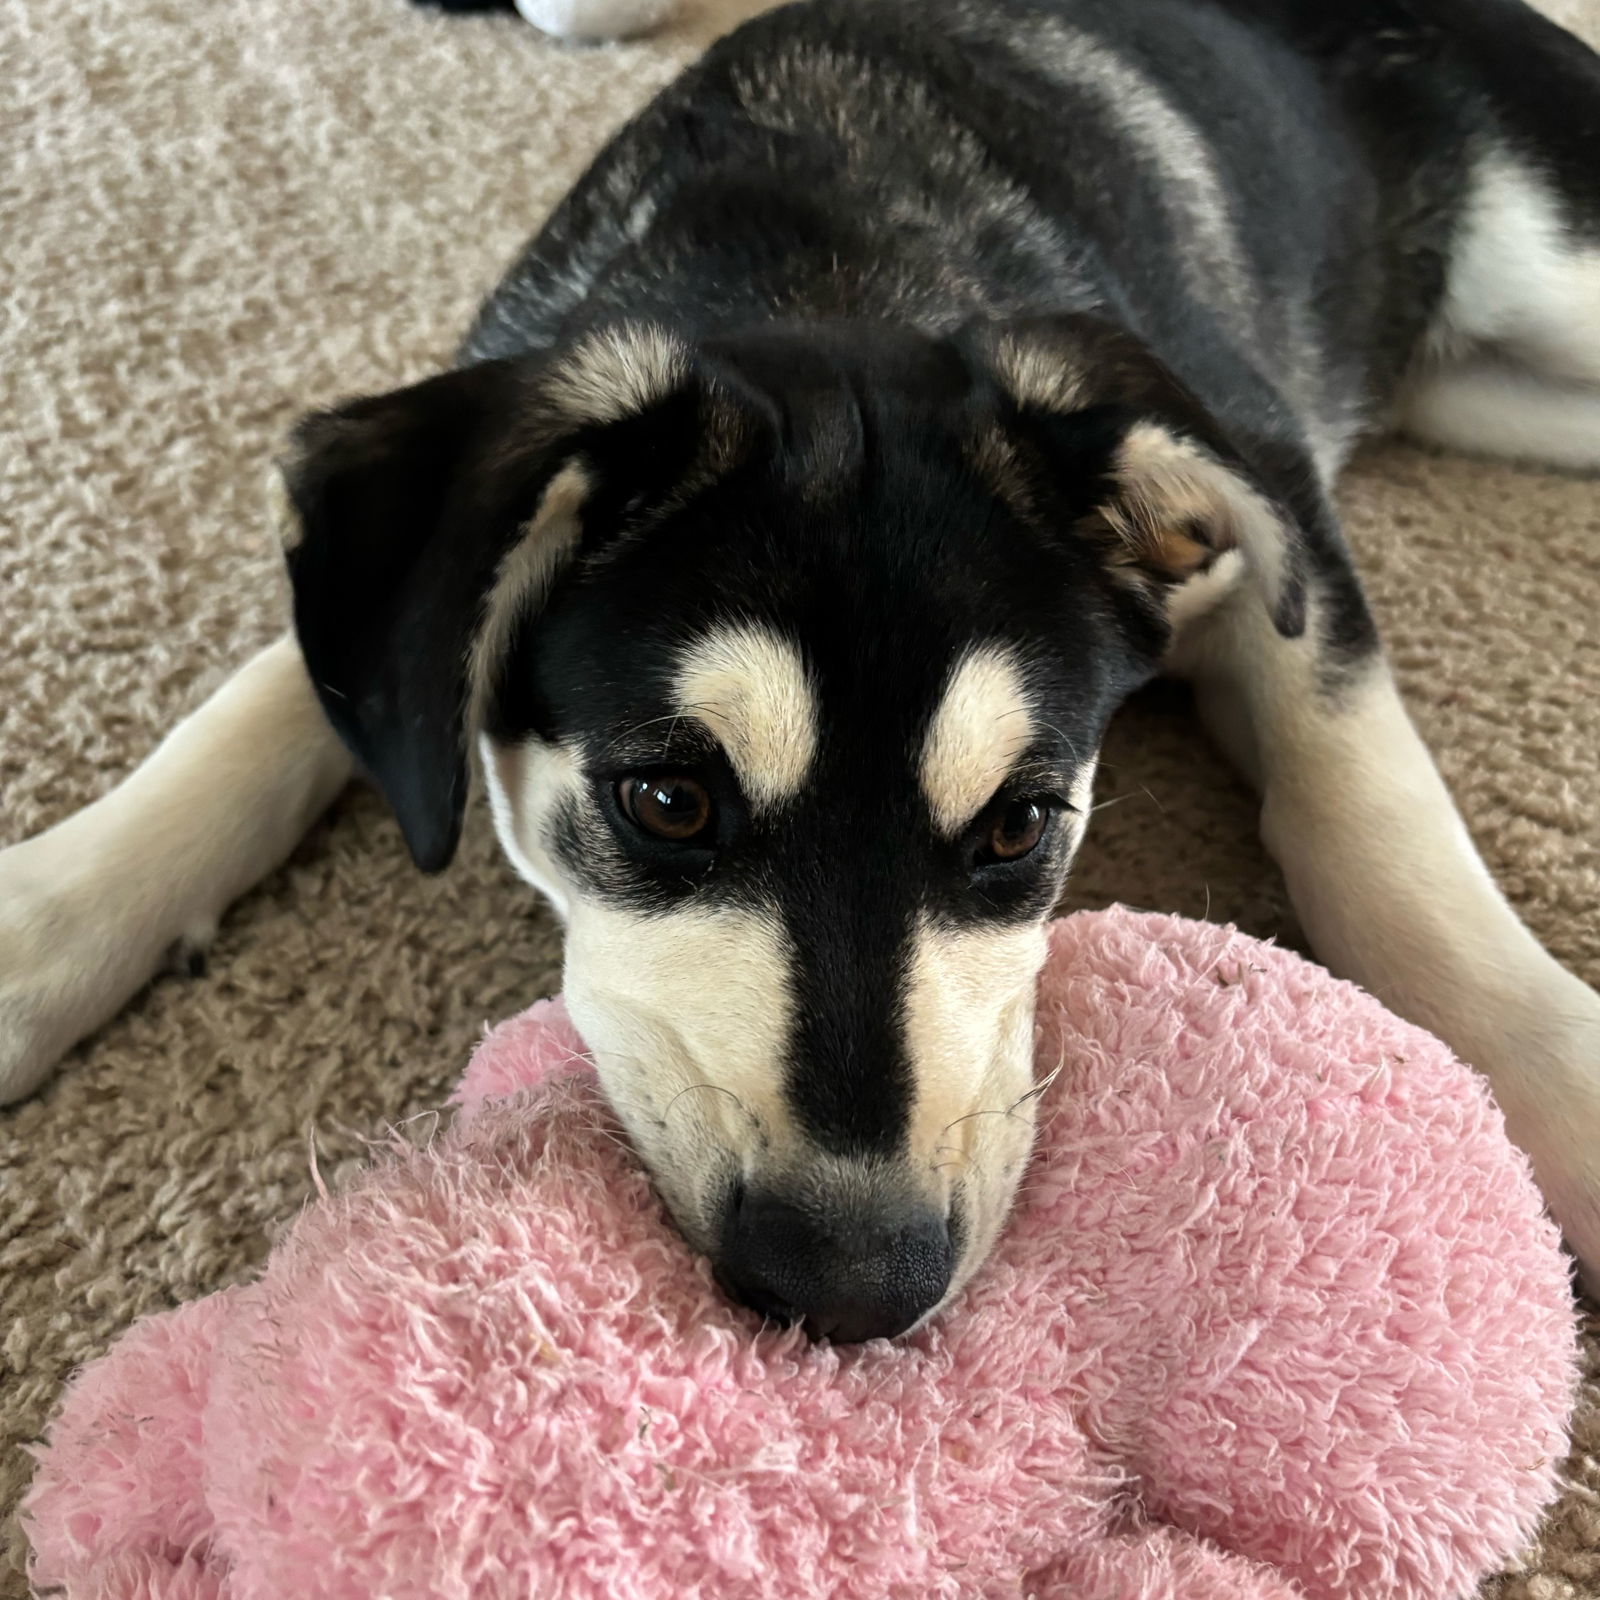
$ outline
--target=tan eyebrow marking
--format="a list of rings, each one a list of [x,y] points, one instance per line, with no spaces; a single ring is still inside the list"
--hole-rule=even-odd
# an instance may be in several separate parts
[[[1034,719],[1024,691],[1021,670],[1013,654],[999,645],[984,645],[968,651],[955,666],[924,740],[919,776],[937,827],[945,836],[955,836],[989,800],[1035,737]]]
[[[717,628],[690,647],[680,664],[674,686],[681,713],[700,722],[721,742],[752,805],[759,809],[792,797],[802,788],[816,756],[819,718],[816,693],[802,656],[794,644],[765,626],[745,623]]]

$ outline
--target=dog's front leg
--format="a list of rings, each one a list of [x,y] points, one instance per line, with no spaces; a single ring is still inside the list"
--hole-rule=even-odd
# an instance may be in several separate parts
[[[1175,667],[1193,679],[1202,712],[1219,741],[1261,789],[1263,838],[1283,869],[1298,917],[1320,960],[1436,1034],[1489,1078],[1513,1139],[1529,1154],[1547,1200],[1580,1261],[1588,1289],[1600,1292],[1600,996],[1561,967],[1539,944],[1503,898],[1474,846],[1437,769],[1407,715],[1385,661],[1376,650],[1356,662],[1337,662],[1317,642],[1316,611],[1305,637],[1287,640],[1275,632],[1258,598],[1245,586],[1196,626],[1176,652]]]
[[[69,1046],[115,1013],[173,954],[203,950],[226,906],[282,861],[350,776],[350,761],[319,707],[295,641],[288,636],[263,651],[169,735],[144,764],[112,792],[39,836],[0,852],[0,1104],[21,1097],[40,1085]]]

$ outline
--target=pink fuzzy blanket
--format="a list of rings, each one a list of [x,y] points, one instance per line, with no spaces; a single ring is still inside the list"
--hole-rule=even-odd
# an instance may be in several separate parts
[[[1482,1086],[1440,1044],[1298,958],[1218,927],[1115,911],[1058,923],[1039,998],[1039,1060],[1065,1068],[1047,1092],[1037,1158],[996,1255],[957,1304],[906,1340],[838,1350],[767,1328],[725,1302],[670,1226],[610,1118],[559,1004],[544,1004],[492,1032],[467,1070],[457,1122],[423,1151],[398,1151],[302,1216],[256,1282],[142,1321],[69,1389],[27,1501],[38,1585],[97,1600],[500,1600],[1048,1597],[1052,1600],[1452,1599],[1518,1547],[1552,1489],[1574,1382],[1573,1308],[1557,1238]]]

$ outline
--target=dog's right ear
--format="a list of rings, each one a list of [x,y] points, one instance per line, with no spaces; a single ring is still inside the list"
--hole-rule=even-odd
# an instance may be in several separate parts
[[[292,516],[285,541],[299,642],[322,705],[338,733],[389,800],[417,865],[440,871],[454,855],[463,820],[476,704],[514,622],[539,604],[597,502],[634,503],[673,482],[694,448],[698,410],[683,348],[656,330],[610,329],[557,358],[490,362],[456,370],[388,395],[355,401],[308,417],[295,430],[283,470]]]

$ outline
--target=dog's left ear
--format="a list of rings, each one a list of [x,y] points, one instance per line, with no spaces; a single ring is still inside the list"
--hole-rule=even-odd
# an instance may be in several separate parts
[[[1230,463],[1193,437],[1164,422],[1143,417],[1131,421],[1113,451],[1108,492],[1091,515],[1108,532],[1111,559],[1177,584],[1205,570],[1218,555],[1235,549],[1243,556],[1279,632],[1292,638],[1305,630],[1305,597],[1295,558],[1297,538],[1291,517],[1256,485],[1240,462]]]
[[[313,682],[332,725],[390,802],[417,865],[430,872],[447,866],[459,840],[468,785],[470,738],[486,682],[517,619],[537,608],[592,518],[615,522],[618,507],[642,504],[675,482],[698,436],[698,408],[682,347],[649,329],[614,329],[557,356],[482,363],[307,417],[295,430],[283,469],[291,512],[285,540],[298,638]]]
[[[1064,317],[1004,328],[986,341],[985,357],[1006,401],[1008,432],[1023,444],[1078,529],[1097,541],[1108,564],[1126,571],[1158,590],[1169,589],[1204,570],[1223,552],[1241,553],[1279,631],[1289,637],[1304,632],[1306,603],[1295,518],[1191,393],[1139,342],[1089,317]]]

